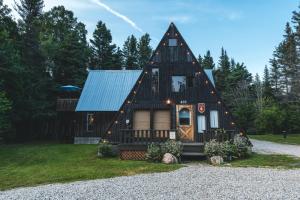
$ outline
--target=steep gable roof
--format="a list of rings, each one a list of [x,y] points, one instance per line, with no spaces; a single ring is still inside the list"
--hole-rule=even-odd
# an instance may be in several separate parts
[[[141,74],[143,70],[91,70],[89,73],[82,92],[78,103],[75,111],[118,111],[134,86]]]

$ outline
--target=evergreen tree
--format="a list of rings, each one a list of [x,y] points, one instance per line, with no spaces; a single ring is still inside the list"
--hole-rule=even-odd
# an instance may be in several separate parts
[[[293,76],[292,77],[292,86],[291,90],[292,94],[296,101],[300,101],[300,58],[299,60],[300,56],[300,11],[294,11],[293,14],[292,21],[295,27],[295,37],[297,49],[297,63],[296,67],[293,72],[294,72]],[[299,7],[300,9],[300,6]]]
[[[273,93],[272,91],[270,77],[269,70],[267,66],[265,66],[264,71],[263,86],[263,97],[267,98],[271,98],[273,97]]]
[[[139,40],[138,45],[137,43],[138,59],[138,64],[139,68],[143,68],[149,61],[150,57],[152,53],[152,49],[150,45],[150,40],[151,42],[150,35],[146,33],[146,34],[142,36]]]
[[[44,13],[42,23],[42,35],[41,39],[42,45],[45,55],[47,55],[47,66],[48,70],[53,74],[52,76],[55,82],[58,86],[61,85],[72,84],[81,86],[86,78],[86,71],[88,60],[88,46],[86,40],[86,34],[87,32],[83,23],[77,21],[77,18],[75,18],[72,11],[68,11],[62,5],[57,7],[53,7],[50,11]]]
[[[124,66],[125,64],[126,69],[137,69],[138,67],[138,57],[137,44],[137,40],[134,35],[132,35],[128,37],[123,46]]]
[[[122,51],[118,46],[117,49],[113,55],[113,67],[111,69],[119,70],[122,69],[123,65],[124,67],[123,55]]]
[[[279,96],[281,92],[279,82],[281,76],[281,72],[280,72],[277,60],[274,58],[270,60],[271,67],[270,80],[270,84],[274,92],[274,95],[278,97]]]
[[[200,66],[201,67],[203,67],[203,59],[199,53],[198,58],[199,59],[197,59]]]
[[[214,69],[215,67],[214,60],[213,62],[213,57],[211,55],[210,51],[208,50],[204,56],[202,61],[202,65],[204,69]]]
[[[228,82],[227,82],[229,74],[230,74],[230,61],[226,51],[225,51],[223,47],[222,47],[221,51],[221,55],[219,59],[219,64],[218,68],[215,72],[216,84],[216,88],[222,93],[226,93],[226,90],[228,90]]]
[[[91,57],[93,68],[96,69],[108,69],[115,66],[114,65],[113,60],[114,54],[115,48],[116,50],[116,45],[112,43],[112,38],[111,33],[110,31],[102,21],[99,21],[97,24],[96,29],[93,34],[93,38],[94,39],[90,40],[92,47],[91,45],[92,51],[92,59]]]

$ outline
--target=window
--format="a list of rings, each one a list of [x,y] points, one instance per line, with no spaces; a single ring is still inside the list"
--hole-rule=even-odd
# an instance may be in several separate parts
[[[184,76],[172,76],[172,92],[183,92],[185,90],[186,86],[186,77]]]
[[[218,111],[216,110],[211,110],[210,113],[210,124],[211,128],[219,128],[219,122]]]
[[[184,108],[185,109],[180,110],[179,113],[179,124],[182,125],[190,125],[190,112],[189,110]]]
[[[95,120],[94,114],[93,113],[89,113],[88,115],[87,113],[87,131],[93,131],[94,124]]]
[[[198,133],[204,133],[204,132],[206,129],[206,120],[205,115],[198,115],[197,119],[198,125],[197,123],[198,127]]]
[[[177,39],[169,39],[169,41],[168,46],[172,47],[177,46]]]
[[[153,95],[157,95],[159,92],[159,69],[157,68],[153,68],[152,71],[152,93]]]

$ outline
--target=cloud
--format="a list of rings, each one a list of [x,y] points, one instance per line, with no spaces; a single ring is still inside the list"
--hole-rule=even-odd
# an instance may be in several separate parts
[[[106,10],[117,17],[121,19],[125,22],[127,23],[135,29],[141,33],[145,33],[144,32],[141,28],[137,26],[135,22],[134,22],[126,16],[114,10],[107,5],[103,3],[99,0],[90,0],[94,3],[98,5]]]

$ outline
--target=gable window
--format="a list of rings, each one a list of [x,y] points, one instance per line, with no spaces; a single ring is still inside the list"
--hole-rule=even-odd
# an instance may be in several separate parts
[[[93,113],[88,113],[87,116],[87,124],[86,128],[88,132],[93,131],[94,124],[95,120],[95,117]]]
[[[172,47],[177,46],[177,39],[169,39],[168,42],[168,46]]]
[[[210,124],[211,128],[219,128],[219,118],[218,114],[219,115],[217,110],[211,110],[210,113]]]
[[[182,125],[190,125],[190,112],[189,110],[184,108],[185,109],[180,110],[179,113],[179,124]]]
[[[184,76],[172,76],[172,92],[183,92],[186,88],[186,77]]]
[[[159,92],[159,69],[157,68],[152,68],[152,93],[153,95],[157,95]]]

